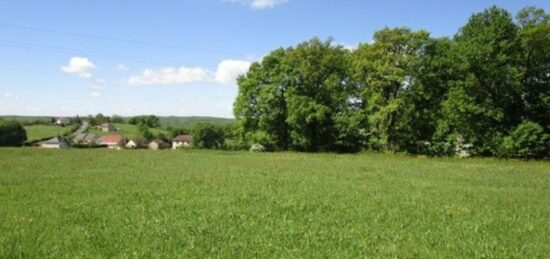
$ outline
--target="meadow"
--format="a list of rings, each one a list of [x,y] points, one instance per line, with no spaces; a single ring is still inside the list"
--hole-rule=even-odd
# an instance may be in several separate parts
[[[93,127],[89,128],[88,132],[91,133],[101,136],[116,134],[121,135],[128,139],[132,139],[137,137],[140,135],[138,126],[129,124],[115,123],[114,122],[114,126],[118,129],[116,132],[104,132],[94,128]],[[151,128],[149,129],[154,135],[163,134],[168,137],[169,133],[169,132],[165,130],[158,128]]]
[[[185,150],[171,151],[123,150],[44,150],[33,148],[1,148],[0,157],[0,258],[26,257],[45,258],[80,257],[183,257],[288,257],[292,258],[351,257],[420,257],[424,258],[469,257],[547,257],[550,253],[550,167],[549,162],[487,159],[422,158],[388,154],[361,154],[351,155],[284,153],[261,153]]]
[[[64,135],[74,130],[74,128],[70,126],[65,127],[54,125],[46,125],[39,124],[35,125],[31,125],[23,127],[27,133],[27,142],[33,142],[39,140],[45,139],[46,138]]]

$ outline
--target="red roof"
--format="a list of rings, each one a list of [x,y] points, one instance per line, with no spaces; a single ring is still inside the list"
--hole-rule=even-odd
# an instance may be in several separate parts
[[[122,136],[120,135],[107,135],[102,138],[102,143],[105,144],[117,144],[122,142]]]
[[[190,142],[192,140],[192,136],[190,135],[180,135],[176,137],[173,140],[177,142]]]

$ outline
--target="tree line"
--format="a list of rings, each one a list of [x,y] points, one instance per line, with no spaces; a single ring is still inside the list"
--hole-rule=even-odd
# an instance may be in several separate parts
[[[242,143],[258,143],[272,150],[281,150],[355,152],[360,150],[397,151],[430,155],[469,154],[517,157],[550,157],[550,16],[542,9],[527,6],[514,17],[507,11],[498,7],[493,7],[471,16],[466,24],[452,37],[434,38],[425,30],[414,31],[408,28],[385,28],[376,32],[371,43],[364,43],[352,50],[315,38],[293,47],[277,49],[250,67],[248,73],[238,79],[239,92],[233,108],[237,123],[236,134]]]

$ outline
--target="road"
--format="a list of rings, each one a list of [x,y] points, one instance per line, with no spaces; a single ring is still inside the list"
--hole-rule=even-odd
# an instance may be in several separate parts
[[[82,121],[82,123],[80,127],[74,132],[72,136],[75,137],[80,134],[85,132],[89,126],[89,122],[87,121]]]

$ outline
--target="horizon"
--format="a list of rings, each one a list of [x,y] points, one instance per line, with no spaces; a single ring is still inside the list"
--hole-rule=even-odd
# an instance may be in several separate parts
[[[85,3],[13,1],[9,0],[1,4],[3,10],[0,23],[0,67],[4,72],[0,84],[0,114],[7,116],[68,116],[96,114],[131,116],[149,114],[165,117],[209,117],[234,119],[232,108],[237,92],[236,77],[246,72],[250,64],[259,60],[273,50],[282,47],[286,48],[315,37],[322,39],[333,38],[335,43],[353,49],[357,44],[371,42],[373,33],[385,27],[408,27],[414,30],[426,29],[433,37],[451,37],[465,24],[471,15],[494,5],[504,8],[513,15],[524,6],[535,6],[546,9],[550,8],[550,2],[524,1],[465,1],[458,3],[445,3],[425,0],[413,3],[401,0],[378,3],[356,0],[347,2],[329,1],[318,3],[312,0],[235,0],[187,1],[179,3],[146,3],[129,9],[130,1],[111,3]]]

